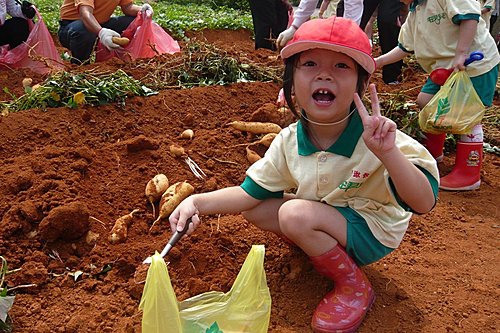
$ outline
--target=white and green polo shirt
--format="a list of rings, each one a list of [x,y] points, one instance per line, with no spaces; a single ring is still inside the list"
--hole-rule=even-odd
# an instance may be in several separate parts
[[[413,52],[422,68],[428,73],[437,68],[450,68],[454,59],[457,43],[459,39],[459,23],[464,20],[475,20],[479,22],[475,36],[469,51],[481,51],[484,55],[484,59],[474,62],[467,66],[467,71],[472,78],[488,72],[500,62],[500,57],[494,40],[490,34],[484,21],[479,19],[481,12],[481,7],[479,1],[461,0],[415,0],[410,6],[410,12],[400,31],[399,40],[399,47],[406,52]]]
[[[359,115],[356,111],[351,118],[348,125],[337,141],[325,151],[318,150],[309,140],[301,122],[299,121],[282,130],[276,137],[263,158],[252,165],[247,171],[247,176],[241,187],[252,197],[262,200],[269,198],[281,198],[285,191],[294,190],[298,198],[323,202],[333,206],[350,207],[360,214],[366,221],[374,236],[384,245],[391,248],[397,248],[403,237],[412,214],[409,208],[399,200],[386,169],[379,159],[367,148],[361,136],[363,128]],[[422,145],[402,132],[397,130],[396,145],[408,159],[425,173],[437,196],[439,174],[435,160]]]

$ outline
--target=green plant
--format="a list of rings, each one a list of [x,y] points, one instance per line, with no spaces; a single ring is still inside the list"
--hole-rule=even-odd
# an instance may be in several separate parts
[[[249,10],[250,8],[248,0],[186,0],[162,0],[159,2],[166,2],[171,4],[190,5],[203,5],[208,6],[214,9],[221,7],[226,7],[241,10]]]
[[[244,62],[240,59],[233,57],[223,50],[217,48],[216,46],[195,40],[191,40],[186,45],[182,54],[175,57],[161,58],[156,58],[138,61],[135,63],[136,67],[146,69],[147,75],[140,79],[143,83],[152,88],[157,90],[169,88],[189,88],[198,86],[223,85],[233,83],[255,81],[273,81],[277,82],[281,81],[282,66],[260,66],[247,60]]]
[[[211,1],[201,0],[193,0],[189,2],[178,0],[166,1],[152,2],[151,4],[155,12],[153,17],[154,21],[177,37],[184,37],[184,32],[191,30],[214,29],[229,29],[233,30],[242,29],[253,29],[252,20],[249,10],[247,0],[215,0]],[[50,31],[55,34],[59,27],[59,10],[63,0],[33,0],[33,2],[41,14],[45,23]],[[114,15],[123,15],[118,7]],[[135,2],[140,4],[140,1]]]
[[[139,81],[129,76],[122,69],[112,73],[107,72],[96,73],[93,69],[78,73],[58,72],[47,78],[45,82],[35,89],[28,89],[27,93],[12,101],[7,103],[0,103],[4,110],[12,112],[34,108],[44,109],[48,107],[68,106],[74,108],[84,104],[99,105],[114,102],[124,105],[127,97],[136,95],[143,96],[149,96],[157,93],[144,85]]]

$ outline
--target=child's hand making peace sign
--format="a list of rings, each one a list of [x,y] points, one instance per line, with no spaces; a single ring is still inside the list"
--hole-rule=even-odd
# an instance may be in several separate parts
[[[395,146],[396,129],[397,129],[396,123],[388,118],[381,115],[380,106],[376,89],[374,84],[370,84],[369,87],[372,112],[372,115],[369,114],[357,92],[354,95],[354,101],[362,121],[364,129],[362,136],[366,145],[377,157],[381,158],[383,154],[392,150]]]

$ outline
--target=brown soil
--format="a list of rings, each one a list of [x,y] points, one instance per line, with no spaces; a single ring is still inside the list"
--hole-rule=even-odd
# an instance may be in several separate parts
[[[0,252],[8,261],[10,269],[21,268],[18,272],[7,276],[8,287],[35,283],[33,287],[17,289],[15,302],[10,314],[15,332],[141,332],[141,315],[138,306],[144,285],[145,270],[142,261],[148,255],[163,248],[170,235],[170,228],[164,221],[149,231],[153,216],[144,194],[145,184],[157,173],[166,173],[171,183],[187,180],[199,193],[241,183],[248,164],[244,144],[256,139],[224,125],[233,120],[282,120],[259,108],[276,100],[279,84],[257,82],[178,90],[162,90],[157,96],[129,98],[125,107],[112,104],[99,107],[86,106],[78,109],[58,108],[13,113],[0,119]],[[363,269],[373,284],[377,297],[359,332],[498,332],[500,291],[498,287],[499,227],[499,157],[485,152],[481,189],[469,192],[440,192],[438,205],[428,215],[414,216],[401,246],[389,256]],[[309,322],[316,305],[333,284],[314,270],[303,253],[272,234],[258,230],[238,215],[204,216],[202,226],[190,237],[181,240],[168,257],[171,281],[179,301],[210,290],[228,291],[253,243],[266,245],[265,269],[272,298],[270,332],[310,332]],[[266,50],[254,51],[250,32],[207,31],[203,34],[211,43],[257,62],[280,64],[273,53]],[[110,244],[108,237],[115,220],[135,209],[141,209],[128,231],[125,243]],[[414,98],[424,77],[417,72],[411,72],[400,87],[383,85],[378,72],[374,78],[380,92],[408,91]],[[21,79],[31,75],[36,83],[44,79],[27,71],[0,71],[0,84],[16,94],[22,93]],[[184,162],[169,153],[169,145],[180,144],[207,175],[205,182],[196,178]],[[123,69],[137,77],[146,74],[118,61],[99,65]],[[179,134],[189,127],[196,133],[192,140],[179,139]],[[449,171],[454,160],[450,153],[441,165],[443,173]],[[0,100],[10,99],[2,90]],[[84,273],[75,280],[76,270]]]

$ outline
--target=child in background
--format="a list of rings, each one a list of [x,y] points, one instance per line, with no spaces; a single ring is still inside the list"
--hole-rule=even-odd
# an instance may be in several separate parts
[[[490,30],[490,21],[492,14],[492,13],[495,8],[495,0],[479,0],[481,5],[481,16],[485,22],[488,30]]]
[[[280,33],[276,41],[276,44],[279,49],[283,48],[293,37],[296,31],[304,22],[308,21],[315,10],[318,2],[317,0],[300,0],[299,7],[294,12],[294,18],[292,24],[287,29]],[[336,15],[352,19],[358,24],[360,23],[363,12],[363,0],[348,0],[344,5],[344,0],[339,0],[336,5]]]
[[[489,30],[492,35],[497,42],[498,42],[495,35],[493,34],[493,30],[498,17],[499,10],[500,6],[500,2],[499,0],[495,0],[494,3],[494,7],[491,12],[490,22],[489,26]]]
[[[334,281],[334,288],[320,303],[314,313],[311,324],[315,332],[354,332],[361,323],[375,298],[370,282],[359,267],[377,261],[398,247],[408,226],[412,212],[425,213],[431,210],[436,202],[438,175],[436,162],[423,146],[397,129],[394,122],[381,115],[375,85],[370,86],[372,116],[368,113],[360,98],[366,90],[370,75],[376,69],[368,38],[354,21],[339,17],[316,19],[303,23],[280,53],[285,62],[284,93],[291,110],[300,119],[280,132],[263,158],[250,166],[241,185],[193,195],[184,200],[169,217],[172,230],[181,230],[190,216],[193,222],[189,228],[188,234],[201,223],[198,215],[242,213],[246,219],[261,229],[271,231],[296,244],[307,254],[318,271]],[[292,91],[299,110],[292,102]]]
[[[328,18],[336,15],[337,5],[340,0],[323,0],[323,1],[319,9],[318,16],[320,18]]]
[[[427,73],[431,73],[435,68],[455,68],[455,70],[467,70],[470,76],[474,87],[484,105],[488,106],[492,104],[498,76],[498,65],[500,57],[493,39],[486,28],[485,22],[479,19],[481,12],[479,3],[475,0],[441,0],[437,1],[415,0],[401,0],[406,4],[410,4],[410,12],[401,29],[398,46],[391,51],[375,59],[378,68],[402,59],[413,52],[418,62]],[[471,190],[480,187],[480,171],[482,159],[483,143],[483,127],[479,124],[473,128],[472,132],[461,136],[457,144],[457,148],[455,165],[451,173],[441,179],[440,188],[446,190]],[[436,134],[425,133],[425,145],[429,151],[439,162],[442,158],[446,133]],[[420,108],[424,107],[441,88],[428,78],[417,98],[417,103]],[[464,63],[471,51],[481,51],[484,55],[484,59],[470,64],[465,68]]]

